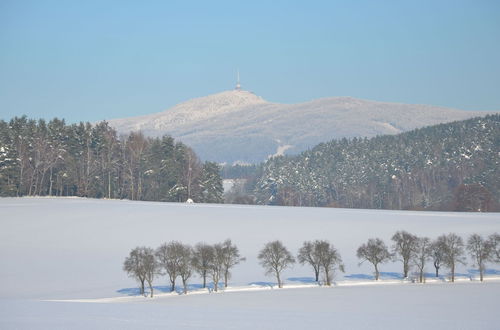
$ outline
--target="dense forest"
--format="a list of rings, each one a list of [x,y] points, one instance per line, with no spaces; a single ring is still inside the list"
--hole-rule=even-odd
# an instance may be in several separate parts
[[[323,206],[357,208],[427,210],[483,211],[499,211],[500,183],[500,114],[479,118],[427,127],[392,136],[381,136],[369,139],[360,138],[336,140],[321,144],[297,156],[286,156],[274,157],[265,163],[259,172],[254,189],[256,202],[260,204],[308,206]]]
[[[168,136],[148,139],[139,132],[120,137],[105,121],[94,125],[83,123],[67,125],[64,120],[54,119],[49,122],[16,117],[8,122],[0,120],[0,196],[79,196],[83,197],[182,202],[191,199],[197,202],[223,202],[223,192],[221,175],[239,182],[232,191],[226,194],[226,202],[252,204],[391,209],[478,211],[500,211],[500,114],[485,117],[427,127],[398,135],[336,140],[321,144],[299,155],[274,157],[262,164],[247,166],[238,165],[221,167],[216,163],[200,161],[192,149]]]
[[[98,198],[115,198],[136,200],[169,201],[183,202],[189,199],[199,202],[222,202],[223,190],[219,164],[208,162],[202,163],[190,148],[168,136],[160,138],[146,138],[140,133],[132,133],[126,136],[118,137],[116,132],[105,121],[94,125],[83,123],[67,125],[64,120],[54,119],[49,122],[16,117],[8,122],[0,120],[0,196],[76,196]]]

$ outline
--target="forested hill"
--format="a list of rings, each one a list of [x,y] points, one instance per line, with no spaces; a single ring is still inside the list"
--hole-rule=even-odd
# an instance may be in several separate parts
[[[427,127],[393,136],[381,136],[369,139],[336,140],[321,144],[295,157],[274,157],[265,163],[256,187],[256,194],[259,203],[281,205],[324,206],[357,208],[450,210],[473,211],[490,211],[499,210],[500,181],[500,115],[496,114],[484,117]]]
[[[21,117],[17,117],[7,122],[0,119],[0,196],[77,196],[99,198],[122,198],[134,200],[171,201],[183,202],[190,198],[197,202],[222,202],[223,189],[219,165],[209,162],[201,163],[195,153],[187,146],[168,136],[153,138],[147,138],[140,133],[132,133],[118,138],[116,131],[105,122],[94,125],[87,123],[67,125],[64,120],[54,119],[48,122],[41,120],[36,121]]]

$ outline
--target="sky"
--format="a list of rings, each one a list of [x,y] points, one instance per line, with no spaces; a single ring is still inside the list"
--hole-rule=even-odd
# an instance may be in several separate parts
[[[32,118],[65,118],[68,122],[97,121],[159,112],[189,99],[233,89],[236,81],[236,70],[240,71],[242,87],[271,102],[296,103],[323,97],[346,96],[382,101],[445,106],[466,110],[500,110],[500,1],[471,0],[367,1],[356,0],[336,1],[161,1],[0,0],[0,119],[7,120],[15,116],[27,115]]]

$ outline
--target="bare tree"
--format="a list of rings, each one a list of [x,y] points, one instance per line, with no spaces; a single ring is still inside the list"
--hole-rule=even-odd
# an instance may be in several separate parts
[[[392,237],[392,241],[395,243],[392,247],[393,256],[401,258],[400,259],[403,263],[403,274],[404,278],[407,278],[410,267],[410,262],[411,258],[416,246],[417,240],[416,236],[405,231],[397,231]]]
[[[143,266],[144,270],[145,278],[148,283],[150,290],[150,296],[153,297],[153,281],[156,275],[158,274],[159,270],[158,264],[156,259],[155,256],[154,250],[151,248],[144,248],[142,252]]]
[[[445,248],[442,241],[436,240],[431,243],[430,249],[431,251],[431,256],[435,270],[435,278],[439,277],[439,270],[443,261],[444,254],[444,250]]]
[[[126,258],[123,266],[123,270],[127,273],[127,275],[134,278],[139,282],[140,286],[140,291],[141,295],[144,295],[144,291],[146,276],[143,269],[142,264],[141,248],[137,247],[130,252],[128,257]]]
[[[492,248],[491,241],[485,239],[481,236],[477,234],[472,234],[468,239],[466,247],[469,252],[475,263],[478,267],[480,276],[480,281],[483,281],[485,266],[486,262],[492,259],[492,254],[493,250]]]
[[[327,241],[315,241],[315,249],[318,256],[319,262],[324,274],[324,279],[327,286],[330,286],[336,268],[337,268],[344,273],[344,266],[340,255],[336,249]]]
[[[321,265],[318,254],[316,250],[316,242],[305,241],[303,245],[299,250],[297,257],[298,262],[303,265],[307,263],[313,268],[315,276],[315,281],[318,282],[319,280],[320,269]]]
[[[181,253],[184,247],[182,243],[174,241],[162,244],[156,251],[156,256],[158,260],[159,266],[164,271],[163,275],[167,274],[169,278],[171,286],[171,291],[175,291],[175,281],[179,273],[179,266]]]
[[[497,263],[500,263],[500,235],[497,233],[493,233],[495,234],[490,235],[488,239],[490,243],[492,251],[492,260]]]
[[[357,251],[357,257],[361,260],[360,265],[365,261],[372,263],[375,269],[375,280],[379,280],[379,273],[378,266],[380,263],[384,263],[390,260],[392,256],[388,250],[387,246],[385,244],[381,239],[377,238],[370,238],[368,242],[360,246]]]
[[[279,241],[274,241],[266,244],[260,252],[258,256],[260,263],[265,269],[267,275],[272,274],[276,276],[278,283],[278,287],[282,289],[282,282],[280,276],[281,272],[295,263],[295,260],[292,255],[284,245]]]
[[[443,264],[450,268],[451,274],[451,281],[454,282],[455,278],[455,270],[457,263],[465,264],[464,255],[464,246],[463,239],[459,236],[453,233],[449,233],[448,235],[441,235],[437,240],[438,244],[441,244],[443,248]]]
[[[241,257],[238,249],[236,245],[233,245],[230,239],[226,239],[222,244],[223,248],[223,261],[224,283],[224,287],[227,287],[228,283],[228,279],[230,278],[230,269],[241,262],[247,260],[243,257]]]
[[[145,247],[137,247],[131,251],[129,255],[126,259],[123,266],[124,271],[126,271],[129,276],[135,278],[139,281],[140,285],[140,292],[143,296],[145,293],[145,283],[147,280],[150,290],[151,297],[153,297],[153,285],[152,287],[153,280],[156,275],[158,271],[158,266],[155,257],[153,249]]]
[[[315,281],[319,283],[319,276],[322,269],[324,273],[324,277],[326,285],[331,285],[331,282],[336,266],[339,270],[344,271],[344,267],[340,256],[336,249],[327,241],[323,240],[315,240],[314,242],[306,241],[300,249],[297,258],[301,264],[308,264],[313,268],[315,276]]]
[[[433,250],[431,248],[431,240],[426,237],[418,237],[416,241],[415,247],[412,254],[412,259],[419,272],[419,282],[422,283],[424,282],[424,272],[425,266],[427,261],[431,258]]]
[[[213,257],[210,264],[209,268],[209,272],[212,278],[214,286],[214,291],[217,292],[218,290],[218,285],[223,272],[224,256],[224,246],[220,243],[218,243],[213,246]]]
[[[192,275],[194,269],[193,264],[193,251],[191,246],[182,244],[177,250],[178,256],[178,273],[182,280],[183,284],[183,288],[184,294],[187,294],[187,284],[189,279]]]
[[[204,243],[199,243],[194,247],[193,256],[193,264],[194,268],[198,274],[202,277],[203,281],[203,288],[206,288],[206,278],[209,273],[211,264],[212,264],[214,256],[214,249],[211,245]]]

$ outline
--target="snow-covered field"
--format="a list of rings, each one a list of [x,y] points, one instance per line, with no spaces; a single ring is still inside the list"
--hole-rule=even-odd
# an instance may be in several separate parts
[[[43,198],[5,199],[0,200],[0,329],[133,328],[206,328],[299,329],[308,328],[371,329],[378,328],[495,329],[499,327],[498,298],[500,292],[499,265],[488,265],[490,271],[485,284],[470,280],[474,275],[472,264],[459,267],[460,281],[454,284],[441,281],[430,282],[424,285],[405,283],[400,280],[402,265],[398,261],[380,266],[384,279],[380,284],[371,285],[372,268],[367,264],[359,265],[355,254],[357,247],[371,237],[381,237],[388,245],[393,232],[403,229],[418,235],[434,238],[443,233],[454,232],[466,238],[471,232],[486,235],[500,231],[500,213],[480,214],[271,207],[226,205],[173,204],[129,201]],[[134,246],[145,245],[154,248],[167,241],[176,240],[192,244],[202,241],[216,243],[230,237],[247,261],[235,267],[228,291],[213,295],[201,290],[185,296],[161,293],[167,284],[167,278],[156,279],[159,295],[153,299],[133,296],[137,284],[122,271],[123,260]],[[311,283],[312,270],[297,265],[283,274],[288,288],[270,289],[275,279],[266,277],[256,258],[259,250],[267,242],[278,238],[295,254],[304,240],[327,239],[337,247],[345,263],[346,273],[336,275],[336,287],[314,287]],[[200,282],[200,278],[192,278],[191,285],[195,288]],[[429,264],[426,272],[433,273],[433,266]]]

